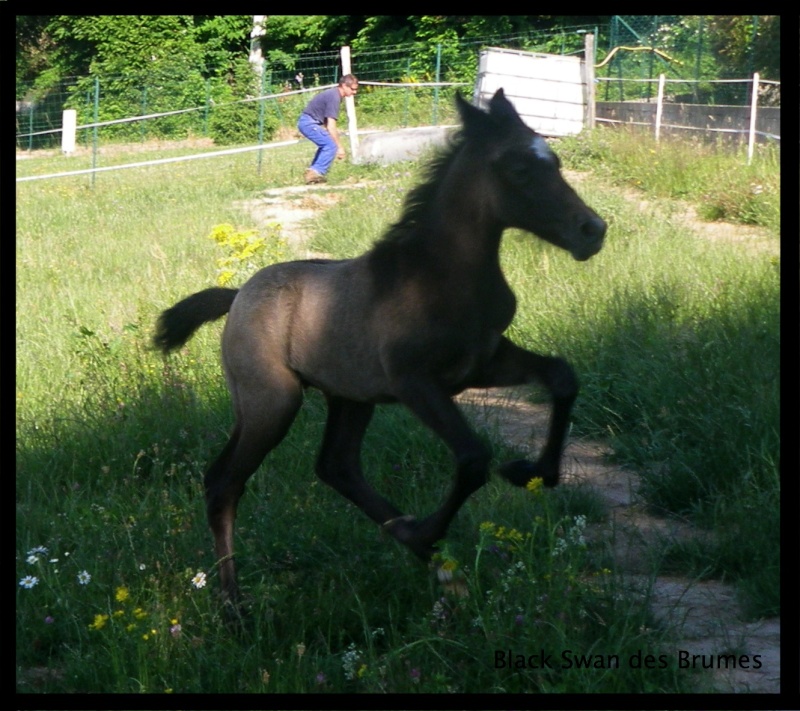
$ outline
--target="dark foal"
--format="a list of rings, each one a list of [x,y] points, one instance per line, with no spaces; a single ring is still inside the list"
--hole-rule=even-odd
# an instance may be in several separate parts
[[[490,454],[453,402],[453,396],[466,389],[540,382],[549,390],[554,405],[547,440],[537,462],[518,461],[505,465],[500,473],[518,487],[539,476],[547,486],[556,486],[570,411],[578,391],[576,376],[565,360],[525,351],[503,336],[515,312],[516,300],[502,273],[498,252],[503,231],[510,226],[529,231],[585,260],[601,249],[607,224],[587,206],[561,176],[559,161],[544,139],[525,125],[500,89],[485,112],[456,97],[463,127],[447,149],[432,163],[427,180],[409,193],[401,218],[365,255],[344,261],[306,260],[273,265],[260,270],[238,290],[212,287],[184,299],[161,315],[153,343],[165,353],[183,345],[200,325],[228,314],[222,340],[223,364],[237,419],[228,443],[204,476],[207,507],[225,600],[236,602],[238,594],[233,558],[233,534],[237,505],[249,477],[288,431],[300,407],[305,386],[319,388],[327,398],[328,418],[316,468],[317,474],[422,559],[428,560],[463,502],[488,479]],[[362,474],[359,450],[376,403],[401,402],[446,442],[456,459],[455,484],[441,507],[421,521],[404,514],[371,487]]]

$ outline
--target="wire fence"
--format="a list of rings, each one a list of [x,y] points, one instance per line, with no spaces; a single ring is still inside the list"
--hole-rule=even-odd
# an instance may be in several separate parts
[[[292,128],[308,96],[298,99],[298,90],[315,89],[336,83],[342,72],[338,51],[284,56],[281,61],[265,62],[260,78],[245,77],[250,68],[245,60],[234,77],[204,78],[199,70],[168,75],[166,71],[151,73],[146,76],[72,77],[39,91],[34,84],[17,87],[17,148],[28,150],[58,146],[63,109],[75,109],[84,147],[97,139],[96,124],[101,123],[103,141],[139,141],[207,136],[219,143],[241,143],[256,140],[259,130],[273,136],[283,128]],[[359,106],[367,121],[373,113],[400,125],[418,125],[446,119],[452,96],[441,90],[441,83],[474,84],[479,50],[489,45],[552,53],[577,53],[583,50],[583,35],[597,27],[564,27],[557,32],[494,37],[434,45],[419,43],[403,44],[353,52],[353,68],[366,87],[359,95]],[[404,94],[379,83],[413,85]],[[137,117],[136,121],[120,122],[122,117]],[[264,97],[264,102],[255,102],[254,97]]]
[[[468,93],[475,82],[480,51],[488,46],[564,55],[583,54],[586,33],[596,37],[596,101],[619,105],[656,103],[658,75],[665,74],[669,91],[660,99],[670,104],[698,103],[707,108],[729,101],[746,111],[750,107],[752,79],[720,79],[720,62],[713,55],[701,17],[693,24],[674,16],[615,16],[607,26],[567,26],[556,32],[540,32],[466,40],[435,45],[418,43],[382,47],[378,50],[352,50],[353,70],[362,80],[358,100],[359,130],[456,123],[453,94],[459,87]],[[17,87],[17,148],[23,150],[60,147],[63,109],[76,110],[79,146],[90,149],[95,157],[100,144],[205,137],[217,145],[256,144],[296,137],[295,122],[311,93],[336,83],[341,73],[339,52],[305,53],[264,64],[259,75],[245,59],[230,78],[204,78],[200,72],[170,72],[167,67],[146,76],[74,77],[41,91],[33,85]],[[779,82],[762,81],[757,103],[779,105]],[[758,131],[761,135],[779,139],[779,119]],[[626,119],[597,115],[607,122],[637,123],[628,109]],[[738,130],[723,124],[722,131]],[[680,127],[680,121],[665,122]]]

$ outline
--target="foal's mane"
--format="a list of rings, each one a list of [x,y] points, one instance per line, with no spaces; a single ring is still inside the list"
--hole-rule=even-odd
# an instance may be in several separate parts
[[[460,129],[449,138],[446,146],[437,151],[424,169],[424,180],[407,193],[401,215],[397,221],[389,227],[381,238],[375,243],[375,248],[379,250],[383,247],[406,245],[413,241],[413,237],[422,223],[428,218],[428,210],[435,198],[437,189],[450,169],[456,157],[466,142],[464,131]]]

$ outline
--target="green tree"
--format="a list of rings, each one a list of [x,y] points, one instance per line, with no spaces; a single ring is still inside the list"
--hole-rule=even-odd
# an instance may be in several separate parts
[[[720,57],[722,76],[733,76],[740,77],[755,71],[763,73],[767,79],[780,80],[780,16],[733,15],[735,16],[708,16],[711,46],[714,52]]]
[[[95,77],[99,77],[101,91],[100,120],[202,105],[205,98],[204,83],[202,73],[202,49],[194,40],[194,22],[192,16],[128,16],[110,15],[106,16],[59,16],[47,27],[56,40],[70,38],[65,44],[74,53],[73,66],[88,64],[88,77],[81,79],[73,88],[70,106],[84,111],[83,120],[90,120],[85,96],[91,91]],[[170,136],[177,132],[185,134],[193,118],[187,115],[164,118],[147,126],[151,135]],[[119,136],[140,135],[140,127],[132,124],[111,129]]]
[[[205,76],[221,76],[230,72],[237,59],[248,56],[250,48],[250,33],[252,29],[253,15],[227,15],[223,16],[194,16],[193,40],[201,48],[203,72]]]

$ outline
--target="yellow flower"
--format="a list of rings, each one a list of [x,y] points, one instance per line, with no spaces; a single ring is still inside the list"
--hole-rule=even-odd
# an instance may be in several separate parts
[[[358,678],[361,678],[365,674],[367,670],[367,666],[366,664],[362,664],[358,670],[357,673]]]
[[[526,485],[526,489],[533,494],[538,496],[542,493],[543,485],[543,479],[540,477],[533,477]]]
[[[124,587],[120,587],[116,589],[115,600],[119,602],[123,602],[129,598],[130,594],[128,588]]]
[[[495,524],[489,521],[485,521],[480,524],[479,529],[480,533],[490,534],[490,535],[494,534],[495,528]]]
[[[93,629],[98,630],[102,629],[106,624],[110,616],[106,614],[96,614],[93,623],[89,625],[89,629]]]
[[[233,226],[229,224],[223,224],[213,227],[210,237],[215,241],[220,244],[224,243],[229,237],[233,231]]]
[[[458,568],[458,562],[454,559],[448,558],[441,564],[440,569],[445,571],[452,572]]]
[[[523,534],[515,529],[511,528],[505,535],[504,538],[507,540],[518,543],[523,542],[524,538]]]
[[[225,270],[218,275],[217,282],[219,286],[224,286],[228,284],[232,280],[236,273],[230,270]]]

